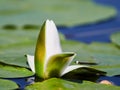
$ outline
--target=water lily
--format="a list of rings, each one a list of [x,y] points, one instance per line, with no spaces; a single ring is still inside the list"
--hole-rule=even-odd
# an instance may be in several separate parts
[[[62,52],[59,36],[56,26],[52,20],[46,20],[44,24],[43,24],[39,34],[37,42],[35,51],[35,55],[34,56],[28,55],[27,56],[28,63],[32,71],[40,78],[45,79],[53,77],[61,77],[67,73],[73,70],[83,67],[89,67],[85,65],[70,65],[71,62],[76,55],[74,52]]]

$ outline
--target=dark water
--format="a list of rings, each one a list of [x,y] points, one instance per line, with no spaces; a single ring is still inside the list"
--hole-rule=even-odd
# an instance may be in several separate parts
[[[117,14],[116,18],[114,18],[108,21],[102,22],[97,24],[93,24],[82,26],[76,25],[78,26],[70,27],[58,27],[59,31],[63,33],[63,35],[64,33],[67,39],[75,40],[87,43],[90,43],[94,41],[103,42],[110,42],[110,35],[115,32],[120,31],[120,0],[94,0],[95,2],[100,3],[106,5],[110,5],[114,6],[117,10],[118,12],[118,16]],[[9,79],[15,81],[17,83],[18,83],[19,86],[20,84],[20,89],[23,90],[25,86],[29,84],[34,81],[34,78],[30,79],[26,78],[20,78],[16,79]],[[102,80],[108,80],[115,84],[115,85],[119,85],[120,87],[120,75],[116,75],[118,76],[110,76],[112,77],[106,76],[102,76],[97,80],[98,82]]]

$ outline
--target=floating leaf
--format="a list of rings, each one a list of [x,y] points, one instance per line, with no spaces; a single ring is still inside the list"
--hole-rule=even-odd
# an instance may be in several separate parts
[[[16,55],[12,55],[15,53],[8,55],[4,55],[4,54],[0,56],[0,62],[3,63],[7,64],[12,65],[18,66],[25,67],[29,68],[28,64],[26,62],[26,57],[24,56]]]
[[[82,83],[76,83],[60,79],[55,78],[51,78],[53,79],[46,80],[42,82],[35,83],[31,85],[26,87],[25,90],[119,90],[120,88],[120,87],[107,85],[93,83],[93,82],[86,81]]]
[[[71,51],[71,50],[77,53],[77,55],[75,59],[72,63],[72,64],[76,64],[75,61],[83,62],[94,63],[92,62],[99,64],[97,65],[91,66],[93,67],[103,71],[106,71],[108,76],[109,74],[110,76],[115,75],[119,75],[120,73],[119,71],[120,67],[120,49],[115,46],[114,44],[110,43],[99,43],[97,42],[86,45],[88,44],[86,44],[74,41],[64,41],[62,42],[63,48],[63,50],[66,50]]]
[[[87,46],[86,47],[84,50],[85,51],[80,51],[78,52],[80,56],[79,57],[78,61],[88,62],[92,61],[90,62],[97,62],[95,63],[99,64],[92,67],[97,68],[100,70],[106,71],[107,73],[107,75],[115,75],[120,74],[119,70],[120,68],[120,63],[119,65],[120,61],[120,49],[115,46],[115,45],[108,43],[93,43]],[[84,59],[86,60],[83,60]]]
[[[115,55],[120,55],[120,49],[117,48],[114,44],[110,43],[102,43],[98,42],[94,42],[90,44],[89,44],[87,49],[92,52],[101,53]]]
[[[31,71],[25,68],[18,67],[14,66],[7,65],[0,63],[0,78],[13,78],[26,77],[34,75]]]
[[[9,80],[1,79],[0,80],[0,90],[14,90],[18,88],[18,85],[14,82]]]
[[[82,67],[78,68],[69,72],[62,76],[62,78],[70,80],[79,80],[77,81],[82,80],[86,80],[96,82],[97,79],[102,75],[106,75],[106,72],[104,72],[99,70],[93,69],[95,68],[85,67]]]
[[[115,45],[106,43],[93,43],[90,45],[89,45],[75,41],[62,40],[62,46],[64,51],[72,51],[77,53],[77,55],[72,63],[73,64],[75,64],[75,61],[88,62],[93,62],[98,63],[98,66],[94,66],[94,67],[107,72],[108,74],[106,75],[115,75],[120,74],[119,70],[120,68],[119,62],[120,62],[119,50]],[[28,53],[29,54],[33,54],[35,45],[33,44],[35,44],[32,40],[31,43],[27,44],[21,43],[23,44],[18,45],[14,45],[13,43],[13,46],[9,45],[12,47],[2,48],[1,46],[0,51],[0,61],[4,63],[9,64],[16,65],[24,67],[28,67],[27,63],[26,62],[26,58],[24,58],[24,55]],[[20,30],[18,31],[24,33],[22,34],[27,36],[25,37],[33,37],[33,40],[36,40],[35,35],[30,35],[34,33],[38,33],[38,31],[32,31],[27,33],[27,31],[22,31]],[[10,33],[4,32],[5,36],[10,38],[8,34]],[[19,35],[17,32],[16,35]],[[2,39],[5,40],[7,39]]]
[[[96,23],[102,21],[104,21],[108,19],[112,18],[116,16],[116,12],[115,8],[114,8],[110,6],[106,6],[94,3],[93,0],[68,0],[70,1],[64,0],[57,1],[55,0],[51,0],[51,2],[49,2],[46,0],[40,0],[42,1],[36,0],[27,0],[23,1],[23,0],[18,1],[10,0],[8,1],[4,0],[0,0],[0,20],[3,22],[0,22],[0,25],[4,26],[8,25],[8,26],[12,24],[13,25],[14,25],[18,28],[19,26],[30,25],[42,25],[42,21],[46,20],[47,18],[54,19],[52,20],[56,21],[57,25],[64,25],[71,26],[80,24],[81,25],[85,24]],[[74,12],[74,17],[73,15]],[[4,7],[5,6],[7,7]]]
[[[18,46],[22,44],[26,45],[29,44],[33,44],[35,42],[36,36],[35,35],[37,34],[37,30],[27,31],[23,30],[19,30],[11,31],[1,30],[0,33],[0,38],[1,36],[0,40],[1,44],[0,43],[0,48],[2,48],[13,47],[14,45]]]
[[[24,55],[28,54],[26,53],[30,54],[33,54],[37,36],[37,33],[40,31],[36,30],[29,30],[31,31],[27,30],[29,31],[23,30],[18,30],[12,31],[0,30],[0,62],[12,65],[16,65],[18,66],[27,67],[28,69],[28,64],[26,62],[26,57]],[[65,40],[65,39],[64,35],[60,34],[60,38],[61,40]]]
[[[119,61],[120,63],[120,56],[119,51],[120,49],[115,46],[114,44],[108,43],[93,43],[88,45],[84,43],[81,43],[76,41],[62,40],[62,43],[63,51],[71,51],[77,53],[77,55],[72,63],[73,64],[75,64],[75,61],[86,62],[93,62],[98,63],[98,66],[94,66],[94,67],[107,72],[108,74],[106,75],[115,75],[120,74],[119,70],[120,68]],[[1,41],[0,48],[0,62],[12,65],[16,65],[24,67],[28,67],[27,63],[26,62],[26,58],[24,58],[24,55],[28,53],[29,54],[33,54],[36,40],[37,33],[40,31],[36,30],[17,30],[11,31],[1,30],[0,33],[0,43]],[[18,37],[21,36],[25,38],[29,38],[27,40],[21,39]],[[11,40],[14,40],[14,43],[11,43]],[[115,36],[117,36],[116,33]]]
[[[113,43],[119,46],[120,46],[120,32],[115,32],[117,33],[112,34],[111,39]]]

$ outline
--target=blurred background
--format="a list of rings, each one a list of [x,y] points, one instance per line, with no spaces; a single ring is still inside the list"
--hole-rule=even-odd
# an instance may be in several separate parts
[[[69,39],[90,43],[91,41],[110,42],[109,35],[110,37],[111,33],[115,32],[120,30],[120,9],[119,0],[50,0],[52,1],[44,0],[0,0],[0,29],[3,30],[9,29],[14,30],[22,29],[20,30],[27,29],[39,29],[41,25],[46,19],[50,19],[54,20],[58,27],[59,31],[65,34],[66,38]]]

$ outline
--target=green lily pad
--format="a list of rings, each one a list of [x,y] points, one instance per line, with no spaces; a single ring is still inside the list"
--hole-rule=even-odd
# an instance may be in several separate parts
[[[120,67],[120,49],[113,44],[111,43],[98,43],[98,42],[87,45],[87,44],[82,43],[74,41],[65,41],[65,42],[63,41],[62,43],[64,51],[72,51],[77,53],[77,55],[73,61],[72,64],[75,64],[75,61],[84,62],[92,63],[96,63],[99,65],[90,66],[100,70],[102,70],[107,72],[107,75],[111,75],[109,76],[115,75],[119,75],[120,73],[119,71]]]
[[[31,43],[35,42],[35,40],[37,36],[38,31],[36,30],[27,31],[23,30],[13,30],[15,31],[11,30],[12,31],[5,30],[1,30],[0,33],[0,38],[1,36],[0,40],[1,44],[0,43],[0,48],[5,48],[14,46],[14,45],[18,46],[22,44],[26,45],[27,44],[31,44]]]
[[[117,33],[112,34],[111,39],[113,43],[119,46],[120,46],[120,32],[115,32]]]
[[[38,30],[33,31],[35,30],[30,31],[20,30],[11,31],[1,30],[0,33],[1,31],[0,36],[1,37],[0,40],[1,44],[0,45],[0,62],[7,64],[20,66],[25,67],[29,68],[28,67],[28,66],[26,62],[26,59],[24,55],[26,54],[30,54],[34,52],[35,40],[37,35],[36,35],[38,31]]]
[[[22,56],[18,55],[14,55],[14,53],[9,55],[4,55],[4,54],[0,56],[0,62],[3,63],[7,64],[12,65],[23,67],[29,68],[28,63],[27,65],[26,61],[27,63],[26,58],[23,54]]]
[[[29,70],[25,68],[18,67],[14,66],[6,65],[2,63],[0,63],[0,78],[15,78],[26,77],[34,75],[34,73]]]
[[[93,43],[89,45],[88,45],[87,49],[88,51],[96,62],[97,63],[99,64],[93,67],[95,67],[99,68],[99,69],[107,72],[107,75],[115,75],[120,74],[119,70],[118,69],[120,69],[120,63],[119,65],[120,61],[120,49],[115,46],[114,44],[110,43]],[[117,70],[117,73],[116,71]]]
[[[119,61],[120,57],[120,53],[119,50],[120,52],[119,48],[117,48],[114,44],[108,43],[101,43],[95,42],[93,43],[92,43],[88,45],[85,46],[83,50],[84,51],[80,51],[78,52],[79,54],[78,58],[75,60],[82,62],[87,62],[91,63],[89,62],[94,62],[98,64],[99,65],[94,65],[93,67],[98,69],[101,70],[106,71],[107,73],[107,75],[112,75],[110,76],[115,75],[116,75],[120,73],[119,70],[117,73],[116,70],[118,70],[120,67],[119,68],[120,64],[119,66],[120,59]]]
[[[120,88],[120,87],[107,85],[98,84],[91,82],[86,81],[82,83],[76,83],[60,79],[55,78],[51,78],[53,79],[46,80],[42,82],[38,82],[26,87],[25,90],[119,90]]]
[[[28,54],[34,55],[34,51],[37,38],[37,37],[39,30],[16,30],[12,31],[2,30],[0,32],[0,44],[1,42],[0,47],[0,62],[7,64],[20,66],[25,67],[29,68],[28,67],[28,64],[26,63],[26,59],[25,55]],[[60,37],[61,41],[64,41],[65,39],[64,35],[60,34]]]
[[[89,44],[87,49],[92,52],[102,53],[107,54],[116,55],[120,55],[120,49],[115,46],[114,44],[110,43],[105,43],[95,42],[90,44]]]
[[[93,58],[91,54],[88,50],[87,47],[88,49],[88,45],[84,43],[79,42],[75,41],[67,40],[66,41],[62,41],[62,43],[63,51],[74,52],[77,54],[75,58],[72,63],[73,64],[75,64],[75,61],[88,62],[96,62]]]
[[[14,90],[18,88],[18,85],[14,82],[9,80],[1,79],[0,80],[0,90]]]
[[[3,22],[0,22],[0,26],[1,24],[3,27],[7,25],[14,25],[18,28],[19,26],[30,25],[34,26],[38,25],[42,25],[42,22],[47,19],[52,19],[57,22],[55,23],[58,25],[64,25],[71,26],[80,24],[81,25],[85,24],[96,23],[102,21],[104,21],[108,19],[112,18],[116,16],[117,12],[115,8],[111,6],[106,6],[94,3],[93,0],[68,0],[70,1],[65,0],[61,0],[59,1],[53,0],[50,2],[49,2],[46,0],[38,1],[40,0],[23,0],[17,1],[11,0],[7,1],[5,0],[1,0],[0,3],[0,20]],[[73,18],[73,14],[74,12],[74,16]]]
[[[113,44],[109,43],[94,43],[87,45],[89,44],[82,43],[75,41],[70,41],[65,39],[64,37],[65,36],[60,34],[61,40],[62,45],[64,53],[65,52],[73,52],[77,53],[77,55],[71,64],[76,64],[75,61],[86,62],[90,62],[88,63],[94,62],[99,64],[95,66],[92,67],[99,69],[100,70],[106,71],[108,74],[106,75],[115,75],[120,74],[119,70],[120,68],[120,64],[119,66],[120,60],[120,52],[119,54],[120,49]],[[1,36],[0,41],[3,44],[0,44],[0,62],[7,64],[12,65],[23,67],[25,67],[29,68],[28,64],[26,62],[26,57],[23,55],[27,54],[34,55],[34,50],[37,38],[38,32],[40,31],[36,30],[16,30],[12,31],[2,30],[1,29],[0,38]],[[24,37],[20,39],[19,36],[20,36]],[[13,41],[13,42],[10,41],[14,40]],[[27,39],[22,39],[25,38]],[[117,69],[117,73],[116,71]]]
[[[88,63],[94,62],[99,64],[93,67],[107,72],[108,74],[106,75],[115,75],[120,74],[119,70],[120,68],[120,64],[119,66],[120,61],[120,57],[119,48],[117,48],[114,44],[108,43],[93,43],[88,45],[84,43],[82,43],[75,41],[71,41],[63,39],[61,39],[62,46],[63,48],[64,53],[65,51],[70,52],[70,51],[73,52],[77,53],[77,55],[73,61],[72,64],[76,64],[75,61],[86,62],[90,62]],[[3,30],[1,30],[1,36],[0,37],[4,37],[2,35],[3,34],[5,38],[4,38],[0,39],[1,40],[6,42],[6,44],[0,45],[0,62],[7,64],[21,66],[21,67],[25,67],[29,68],[28,64],[26,63],[26,59],[24,55],[27,54],[34,55],[34,51],[35,45],[37,38],[37,33],[40,31],[36,30],[29,30],[31,31],[21,30],[10,31],[8,32],[10,33],[6,33],[9,31]],[[23,42],[22,39],[17,39],[20,37],[16,37],[20,35],[29,39],[29,41],[23,39]],[[11,41],[13,38],[14,42],[14,43],[9,42],[9,40],[10,39]],[[11,36],[13,36],[15,35],[15,39],[14,37],[11,39]],[[10,38],[8,39],[6,39],[6,38]],[[115,71],[118,70],[117,72]],[[12,35],[9,35],[10,34]]]

